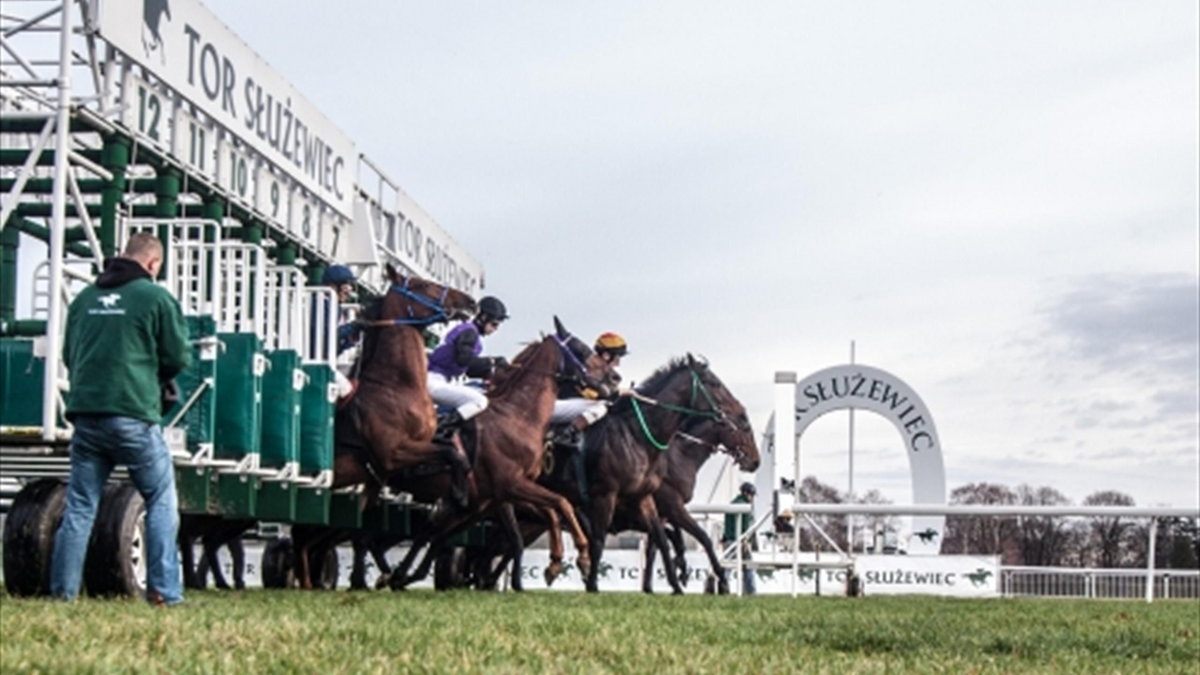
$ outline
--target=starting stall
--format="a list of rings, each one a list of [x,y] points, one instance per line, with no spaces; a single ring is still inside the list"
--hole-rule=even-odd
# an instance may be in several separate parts
[[[318,282],[328,264],[348,264],[356,271],[360,296],[381,289],[382,262],[476,295],[482,290],[483,269],[308,100],[196,0],[178,0],[162,13],[131,3],[34,0],[10,7],[0,19],[5,59],[0,67],[0,472],[0,508],[4,513],[3,569],[6,588],[17,595],[45,593],[53,538],[63,509],[71,425],[63,415],[67,376],[60,359],[65,308],[134,232],[151,231],[166,245],[160,281],[181,304],[195,358],[174,383],[179,391],[160,421],[175,459],[180,512],[272,524],[259,530],[285,533],[292,524],[364,527],[406,535],[424,514],[398,496],[365,511],[355,489],[333,491],[335,370],[347,363],[337,350],[337,326],[352,310]],[[90,593],[136,592],[143,585],[142,500],[118,470],[100,507],[84,581]],[[236,103],[223,93],[239,91]]]

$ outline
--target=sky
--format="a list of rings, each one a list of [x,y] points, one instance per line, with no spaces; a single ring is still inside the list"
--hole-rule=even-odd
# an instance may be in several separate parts
[[[504,299],[513,317],[488,343],[488,352],[510,356],[551,326],[554,314],[583,337],[617,330],[631,343],[622,374],[635,382],[686,352],[703,356],[746,407],[759,434],[771,412],[775,371],[813,372],[854,360],[888,371],[911,385],[931,409],[941,436],[948,489],[978,481],[1055,487],[1076,504],[1095,491],[1117,489],[1141,504],[1200,504],[1200,394],[1197,3],[1184,0],[1136,2],[461,2],[316,2],[208,0],[205,4],[346,133],[486,268],[486,291]],[[912,502],[902,438],[883,417],[855,415],[855,489]],[[801,439],[803,472],[844,489],[847,483],[847,414],[838,411],[818,420]]]

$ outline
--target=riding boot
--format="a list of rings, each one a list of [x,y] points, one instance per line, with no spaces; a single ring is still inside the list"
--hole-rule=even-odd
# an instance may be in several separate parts
[[[450,442],[454,434],[465,421],[457,409],[454,409],[438,419],[438,425],[433,438],[434,442]]]

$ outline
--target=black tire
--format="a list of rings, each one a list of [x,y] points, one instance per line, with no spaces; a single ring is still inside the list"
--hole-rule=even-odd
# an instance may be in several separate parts
[[[323,550],[310,552],[310,572],[313,577],[313,590],[336,590],[339,573],[339,560],[335,546]]]
[[[441,591],[467,587],[466,571],[467,561],[467,552],[464,547],[454,546],[443,549],[438,555],[434,564],[434,589]]]
[[[289,588],[293,586],[295,581],[293,548],[291,539],[285,537],[272,540],[266,544],[263,551],[261,563],[261,580],[264,588]]]
[[[14,596],[36,596],[49,594],[51,559],[56,535],[65,507],[66,485],[59,479],[40,479],[25,486],[16,496],[6,517],[3,535],[3,569],[6,589]]]
[[[97,596],[124,595],[142,597],[146,590],[145,502],[138,492],[130,483],[106,485],[99,507],[84,568],[84,582],[90,595]]]

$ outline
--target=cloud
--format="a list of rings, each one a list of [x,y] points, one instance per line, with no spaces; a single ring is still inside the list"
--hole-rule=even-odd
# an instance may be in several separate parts
[[[1093,276],[1079,280],[1076,286],[1054,300],[1042,311],[1047,321],[1047,338],[1059,346],[1054,356],[1090,362],[1094,369],[1102,371],[1121,371],[1144,380],[1179,376],[1194,377],[1200,362],[1200,279],[1186,274],[1163,275]]]

